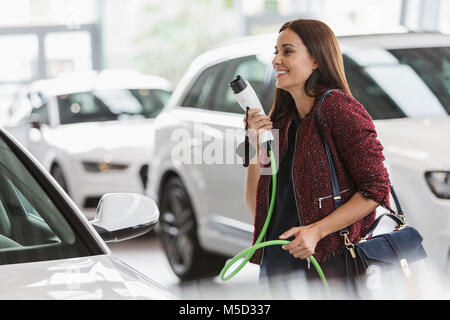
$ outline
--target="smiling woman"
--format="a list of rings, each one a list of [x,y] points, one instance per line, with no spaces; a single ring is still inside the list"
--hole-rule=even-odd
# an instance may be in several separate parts
[[[320,87],[321,86],[339,89],[351,96],[350,90],[345,75],[342,55],[337,40],[332,31],[326,24],[316,20],[301,19],[301,23],[287,22],[281,27],[274,54],[272,64],[276,74],[276,89],[274,103],[270,114],[273,122],[285,115],[287,110],[284,106],[289,105],[295,100],[298,108],[306,108],[312,105]],[[300,82],[305,90],[288,90],[296,87]],[[302,101],[306,101],[307,106],[303,106]],[[305,111],[300,112],[305,115]]]
[[[279,163],[276,193],[270,194],[270,176],[261,174],[261,168],[267,167],[266,152],[261,152],[260,162],[248,167],[245,196],[255,220],[254,227],[253,244],[257,243],[265,230],[269,199],[274,196],[273,215],[267,230],[265,241],[282,239],[292,241],[281,248],[269,247],[256,251],[250,261],[261,265],[260,278],[270,278],[302,270],[308,279],[317,279],[317,274],[309,267],[308,258],[312,256],[319,262],[327,278],[348,281],[356,276],[350,269],[344,239],[354,241],[367,233],[375,219],[375,209],[381,205],[392,211],[389,204],[389,176],[383,164],[384,158],[371,117],[360,103],[352,97],[345,75],[342,55],[336,38],[332,30],[322,21],[307,19],[297,19],[285,23],[279,30],[272,65],[276,73],[275,97],[269,118],[262,121],[249,111],[249,129],[258,130],[264,125],[279,131]],[[351,190],[334,197],[336,189],[331,190],[331,176],[327,156],[332,158],[337,173],[333,177],[333,181],[338,180],[342,190]],[[325,152],[322,141],[323,136],[332,146]],[[325,130],[319,130],[316,118],[323,120]],[[334,201],[320,201],[319,207],[317,199],[334,199]],[[319,101],[324,103],[319,109]],[[322,101],[325,95],[330,96]]]

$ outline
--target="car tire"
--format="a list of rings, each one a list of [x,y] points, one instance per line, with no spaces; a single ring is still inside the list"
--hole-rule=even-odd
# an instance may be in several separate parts
[[[170,266],[174,272],[181,280],[186,281],[199,279],[209,277],[213,277],[219,274],[227,259],[226,257],[203,250],[199,243],[197,233],[197,226],[195,218],[195,214],[187,191],[180,179],[177,177],[171,177],[164,185],[161,195],[160,204],[160,217],[158,231],[158,235],[169,262]]]
[[[56,164],[54,165],[53,165],[51,170],[50,173],[52,176],[56,181],[68,195],[69,193],[68,186],[63,172],[60,166]]]

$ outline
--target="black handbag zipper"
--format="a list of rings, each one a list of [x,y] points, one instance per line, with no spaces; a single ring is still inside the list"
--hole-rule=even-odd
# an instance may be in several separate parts
[[[333,194],[323,197],[320,197],[316,199],[318,201],[319,205],[319,209],[322,208],[322,204],[321,204],[323,200],[333,197]],[[340,194],[342,194],[351,190],[353,189],[351,188],[347,188],[349,189],[346,189],[342,191],[340,191]]]

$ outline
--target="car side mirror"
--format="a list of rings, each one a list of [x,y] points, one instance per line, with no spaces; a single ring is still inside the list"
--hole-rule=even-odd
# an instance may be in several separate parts
[[[109,193],[102,196],[97,207],[95,218],[91,223],[105,242],[115,242],[130,239],[144,234],[152,230],[159,220],[159,212],[158,208],[153,200],[143,195],[130,193]]]

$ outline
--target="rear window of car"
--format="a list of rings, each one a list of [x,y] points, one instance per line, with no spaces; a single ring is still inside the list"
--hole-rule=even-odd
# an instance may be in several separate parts
[[[448,113],[450,113],[450,47],[435,47],[431,48],[420,48],[404,49],[388,50],[391,54],[397,58],[400,64],[406,65],[412,69],[420,78],[424,82]]]
[[[82,122],[113,121],[134,118],[154,118],[160,113],[170,97],[171,93],[165,90],[153,89],[115,89],[111,90],[105,90],[89,92],[81,92],[57,96],[60,124],[68,124]]]
[[[362,103],[374,120],[383,119],[391,119],[409,117],[445,116],[450,112],[450,47],[437,47],[435,48],[416,48],[387,50],[380,48],[352,49],[345,52],[343,56],[346,76],[353,96]]]

